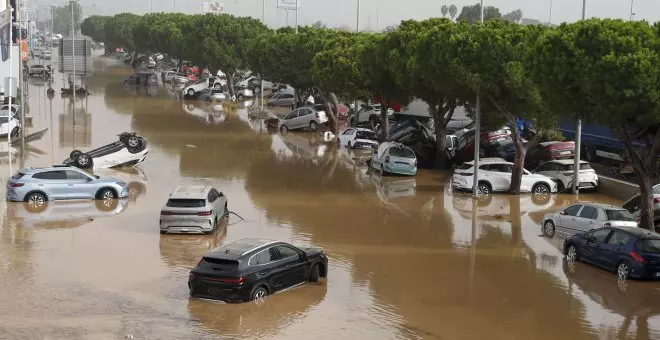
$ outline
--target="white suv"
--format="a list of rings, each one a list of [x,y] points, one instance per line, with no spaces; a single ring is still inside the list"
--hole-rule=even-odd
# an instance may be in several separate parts
[[[513,163],[504,160],[500,158],[482,158],[479,167],[478,189],[480,195],[487,195],[493,192],[504,192],[508,190],[510,186],[513,169]],[[521,192],[531,192],[535,194],[547,194],[557,192],[557,184],[550,178],[546,176],[537,174],[533,174],[523,168],[521,184]],[[459,190],[472,190],[473,182],[474,162],[470,161],[463,164],[456,169],[452,178],[452,188]]]
[[[207,186],[178,186],[170,196],[165,206],[161,209],[160,218],[160,234],[170,233],[193,234],[209,234],[215,231],[221,219],[228,214],[226,196],[214,188]]]

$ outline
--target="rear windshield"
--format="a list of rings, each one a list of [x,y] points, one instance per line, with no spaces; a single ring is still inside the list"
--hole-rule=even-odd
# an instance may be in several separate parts
[[[465,170],[470,169],[474,166],[471,164],[465,163],[461,165],[457,168],[460,170]]]
[[[357,139],[363,139],[372,140],[376,140],[377,138],[375,133],[370,131],[357,131],[356,136]]]
[[[611,221],[634,221],[634,217],[626,210],[606,210],[607,219]]]
[[[637,246],[641,252],[648,253],[660,253],[660,239],[648,239],[644,240],[640,240],[637,242]]]
[[[15,179],[19,179],[23,177],[24,175],[25,174],[19,172],[17,173],[10,178],[17,180]]]
[[[208,270],[212,270],[216,272],[221,271],[226,271],[236,269],[238,266],[238,261],[232,260],[220,259],[209,257],[203,257],[198,266],[202,269]]]
[[[169,199],[166,204],[167,207],[188,208],[204,207],[205,205],[205,200],[201,199]]]
[[[415,154],[409,149],[402,147],[391,147],[389,151],[389,155],[396,157],[409,158],[415,158]]]
[[[562,170],[563,171],[572,171],[574,168],[574,164],[565,164],[567,165],[563,165]],[[581,163],[580,166],[580,170],[588,170],[592,169],[592,168],[589,163]]]
[[[0,124],[4,124],[8,122],[9,121],[9,117],[7,116],[0,116]]]

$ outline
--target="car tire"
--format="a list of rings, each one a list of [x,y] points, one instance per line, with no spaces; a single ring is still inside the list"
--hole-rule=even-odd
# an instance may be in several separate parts
[[[27,211],[32,213],[36,213],[44,211],[47,207],[47,199],[45,195],[41,193],[37,192],[29,193],[25,198],[25,202],[26,206],[25,207]]]
[[[119,197],[118,196],[116,192],[113,189],[109,188],[102,188],[97,192],[96,197],[97,200],[115,199]]]
[[[320,281],[320,267],[318,264],[314,264],[311,269],[310,274],[309,282],[311,282],[315,283]]]
[[[315,121],[311,121],[309,126],[310,130],[315,132],[316,131],[318,130],[318,125]]]
[[[627,280],[630,276],[630,267],[629,263],[625,261],[622,261],[617,264],[616,269],[617,277],[621,280]]]
[[[138,152],[140,148],[142,143],[139,137],[133,135],[125,139],[124,143],[128,150],[132,153]]]
[[[347,147],[348,149],[352,149],[352,145],[350,141],[347,143]]]
[[[194,89],[189,89],[187,92],[188,96],[192,97],[196,94],[195,93]]]
[[[579,251],[577,247],[572,243],[570,244],[569,244],[567,249],[566,252],[566,260],[569,262],[574,262],[572,263],[579,261]]]
[[[533,194],[546,195],[547,193],[547,195],[551,194],[550,186],[544,183],[538,183],[533,186],[532,191]]]
[[[241,94],[240,93],[237,97],[237,101],[242,101],[244,100],[244,96]]]
[[[491,185],[487,182],[483,181],[479,182],[477,187],[479,195],[480,196],[488,196],[492,193],[492,189]]]
[[[555,227],[554,223],[550,220],[546,220],[548,221],[545,221],[542,228],[542,232],[543,236],[550,237],[550,238],[554,237],[555,233]]]
[[[95,205],[98,210],[101,211],[107,212],[115,210],[119,204],[119,200],[115,199],[99,199],[95,200]]]
[[[81,153],[76,157],[75,161],[75,165],[80,168],[83,169],[88,169],[92,167],[93,165],[93,161],[91,157],[87,154],[85,153]]]
[[[79,150],[73,150],[70,154],[69,158],[72,160],[74,160],[81,154],[83,153]]]
[[[283,134],[289,133],[287,132],[289,131],[287,126],[286,125],[282,125],[280,128],[280,132]]]
[[[250,300],[253,301],[263,300],[267,295],[268,297],[268,291],[265,286],[261,285],[260,286],[256,286],[253,290],[250,295]]]

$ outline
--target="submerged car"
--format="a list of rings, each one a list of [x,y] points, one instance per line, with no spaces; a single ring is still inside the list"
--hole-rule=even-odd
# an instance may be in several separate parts
[[[580,203],[568,207],[558,212],[549,213],[543,217],[542,232],[545,236],[553,237],[556,231],[565,235],[569,235],[581,232],[586,232],[595,228],[624,226],[625,227],[637,227],[638,225],[633,216],[626,210],[620,207],[609,205],[593,203]]]
[[[219,222],[224,216],[228,215],[227,204],[227,197],[216,189],[209,186],[201,186],[193,185],[191,186],[180,186],[175,189],[162,209],[160,213],[160,233],[206,234],[213,233],[217,229]]]
[[[563,251],[568,262],[583,261],[610,271],[616,272],[618,278],[624,280],[630,278],[660,280],[660,234],[639,228],[631,227],[607,227],[595,229],[588,232],[575,234],[565,239],[563,247]]]
[[[219,247],[205,255],[189,274],[188,286],[191,297],[214,299],[229,302],[244,302],[263,299],[268,295],[293,287],[306,282],[318,282],[321,277],[327,277],[328,259],[322,249],[314,248],[299,248],[287,243],[264,239],[245,238]]]
[[[223,101],[227,99],[227,96],[221,88],[216,89],[216,88],[208,88],[199,92],[198,96],[198,100],[201,101],[211,102],[212,101]]]
[[[8,111],[0,112],[0,137],[7,137],[8,134],[11,133],[11,137],[18,137],[20,134],[20,124],[19,120],[14,117],[10,117]]]
[[[147,141],[142,137],[138,136],[134,133],[125,132],[119,135],[119,141],[104,146],[87,152],[83,152],[79,150],[75,150],[71,152],[70,157],[62,162],[65,164],[78,167],[82,169],[99,168],[117,168],[127,166],[134,166],[144,161],[148,153]]]
[[[347,128],[344,132],[340,134],[338,139],[340,146],[344,146],[349,149],[354,148],[373,148],[378,147],[378,140],[376,135],[374,131],[369,129],[363,128]]]
[[[20,170],[10,178],[7,184],[7,198],[11,201],[28,202],[37,208],[49,201],[73,199],[106,199],[124,198],[128,196],[128,188],[126,182],[113,178],[102,178],[98,176],[92,176],[76,168],[64,165],[57,165],[52,167],[40,168],[26,168]]]
[[[487,195],[494,192],[504,192],[509,189],[514,166],[512,163],[500,158],[481,158],[479,165],[479,176],[477,186],[480,195]],[[521,192],[530,192],[536,195],[546,195],[557,192],[557,184],[550,178],[546,176],[538,174],[533,174],[522,168],[521,184],[520,188]],[[452,185],[453,189],[467,191],[472,190],[473,186],[474,161],[461,164],[455,171],[452,177]]]
[[[237,100],[239,101],[243,101],[246,98],[252,98],[254,97],[254,93],[253,90],[246,88],[237,88],[235,91],[235,95]]]
[[[386,142],[379,145],[378,149],[375,149],[370,163],[371,168],[386,173],[402,175],[409,175],[414,176],[417,171],[417,160],[414,151],[409,147],[397,142]]]
[[[302,107],[292,111],[279,121],[278,128],[283,134],[291,130],[308,128],[313,131],[316,131],[320,125],[325,124],[328,120],[324,105],[314,105],[316,106]]]

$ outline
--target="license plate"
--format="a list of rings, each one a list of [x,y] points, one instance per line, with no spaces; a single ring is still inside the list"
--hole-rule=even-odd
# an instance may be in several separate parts
[[[562,155],[569,155],[573,152],[569,151],[563,151],[559,153]]]

